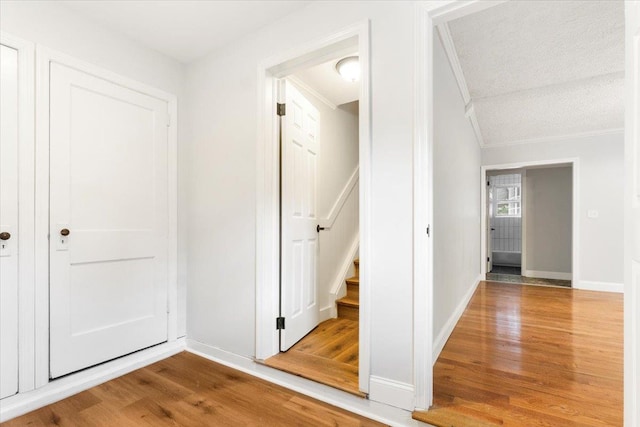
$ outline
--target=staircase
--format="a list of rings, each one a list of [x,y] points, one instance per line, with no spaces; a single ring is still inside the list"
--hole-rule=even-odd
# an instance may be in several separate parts
[[[347,289],[347,295],[344,297],[336,301],[338,314],[338,318],[342,318],[357,321],[359,320],[359,259],[354,260],[355,272],[355,276],[346,279]]]

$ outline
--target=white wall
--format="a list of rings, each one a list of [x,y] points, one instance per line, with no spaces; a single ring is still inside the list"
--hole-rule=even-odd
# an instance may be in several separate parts
[[[560,273],[571,273],[572,265],[572,258],[571,254],[572,246],[572,167],[554,167],[550,168],[530,169],[526,170],[525,189],[523,193],[525,198],[526,246],[526,267],[528,271]],[[531,275],[526,272],[522,275]]]
[[[302,87],[296,86],[306,99],[310,101],[319,111],[319,153],[317,173],[317,198],[319,218],[328,218],[333,207],[358,165],[359,133],[358,102],[349,103],[334,109],[318,99],[314,94]],[[335,314],[334,303],[335,299],[331,292],[336,276],[340,275],[343,262],[349,254],[352,243],[359,230],[359,213],[358,186],[355,186],[340,211],[332,227],[321,232],[319,236],[319,248],[317,270],[317,285],[320,307],[325,318]]]
[[[578,250],[579,270],[579,281],[614,283],[623,283],[623,214],[622,210],[624,181],[623,136],[621,132],[616,134],[570,138],[560,141],[526,144],[482,149],[482,165],[495,165],[529,161],[553,160],[575,158],[579,158],[579,180],[578,184],[579,212]],[[587,218],[587,210],[597,210],[600,216],[595,219]]]
[[[180,63],[144,47],[85,18],[59,3],[42,1],[3,1],[0,7],[0,28],[4,32],[61,52],[164,91],[177,95],[179,112],[178,138],[179,152],[179,186],[178,190],[179,216],[178,237],[179,241],[178,256],[179,287],[178,292],[178,336],[184,335],[186,331],[186,219],[183,209],[186,205],[184,149],[182,144],[184,132],[182,106],[185,69]]]
[[[372,238],[371,316],[371,374],[403,383],[413,383],[412,330],[412,226],[413,44],[414,3],[410,2],[341,2],[317,2],[244,39],[206,57],[188,67],[187,80],[191,134],[189,138],[189,242],[188,334],[192,339],[242,355],[255,355],[256,145],[258,97],[257,88],[257,65],[271,56],[325,37],[366,19],[371,20],[372,96]]]
[[[481,153],[471,125],[464,113],[465,106],[449,63],[439,39],[436,34],[434,43],[434,202],[433,236],[434,240],[434,333],[436,348],[448,337],[447,330],[456,323],[460,305],[476,282],[480,273],[480,169]]]

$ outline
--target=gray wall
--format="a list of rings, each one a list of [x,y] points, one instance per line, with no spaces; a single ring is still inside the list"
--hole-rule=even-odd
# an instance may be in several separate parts
[[[434,45],[434,114],[435,118],[434,135],[434,292],[434,338],[437,340],[466,294],[475,283],[480,273],[480,148],[476,140],[470,123],[464,114],[464,104],[448,61],[437,35]]]
[[[572,243],[572,167],[555,167],[550,168],[526,170],[525,187],[524,195],[525,199],[526,255],[526,266],[527,270],[547,272],[571,273],[572,267],[571,247]]]
[[[623,224],[624,220],[623,215],[624,161],[623,153],[624,139],[622,132],[613,134],[571,138],[559,141],[482,149],[482,165],[495,165],[529,161],[555,160],[577,158],[579,162],[579,185],[578,189],[579,207],[578,213],[579,223],[578,237],[579,245],[577,256],[579,263],[579,274],[578,281],[609,283],[623,283]],[[599,214],[598,218],[587,218],[587,210],[597,210]]]

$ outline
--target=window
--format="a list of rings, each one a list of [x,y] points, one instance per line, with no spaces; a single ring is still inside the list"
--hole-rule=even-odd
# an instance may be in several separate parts
[[[495,205],[494,210],[496,217],[521,217],[521,188],[519,183],[515,184],[502,185],[498,184],[494,186],[495,197],[492,199]]]

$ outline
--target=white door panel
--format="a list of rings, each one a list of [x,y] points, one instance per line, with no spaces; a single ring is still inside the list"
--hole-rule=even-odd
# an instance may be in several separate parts
[[[167,103],[83,72],[52,63],[50,73],[50,264],[51,377],[55,378],[165,341],[167,337],[167,292],[168,288],[167,241],[168,222]],[[61,236],[61,229],[69,229],[69,236]]]
[[[19,126],[18,111],[18,51],[0,44],[0,65],[1,69],[0,86],[0,233],[9,233],[10,238],[0,241],[0,399],[17,393],[18,388],[18,237],[16,232],[18,228],[18,130]]]
[[[281,331],[281,351],[285,351],[318,325],[319,315],[316,284],[316,273],[318,242],[316,203],[316,174],[319,146],[317,138],[318,134],[319,113],[307,99],[287,81],[285,85],[287,113],[282,119],[282,268],[281,311],[286,320],[285,329]]]
[[[625,203],[626,207],[625,236],[625,380],[625,427],[637,426],[640,422],[640,256],[640,6],[639,2],[625,2],[626,29],[626,67],[627,85],[625,158],[626,162],[626,182]]]

